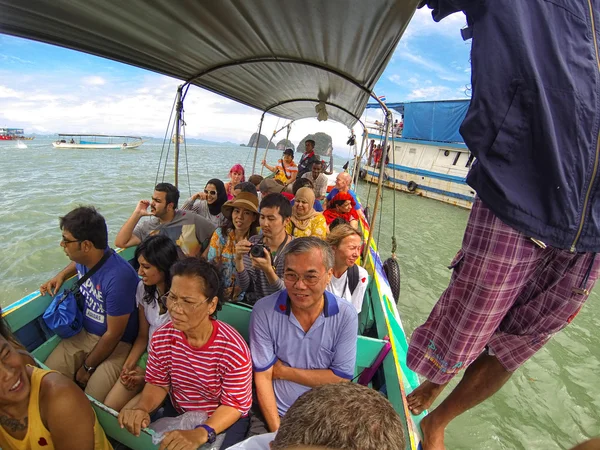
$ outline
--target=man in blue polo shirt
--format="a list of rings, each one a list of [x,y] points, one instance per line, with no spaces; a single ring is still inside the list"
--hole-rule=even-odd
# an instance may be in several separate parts
[[[280,419],[299,396],[314,387],[330,383],[347,382],[354,376],[358,323],[358,316],[352,305],[324,290],[331,279],[334,258],[332,250],[326,242],[315,237],[297,238],[286,246],[284,269],[285,289],[259,300],[253,308],[250,325],[250,343],[255,376],[255,383],[259,406],[269,431],[276,431],[279,427]]]

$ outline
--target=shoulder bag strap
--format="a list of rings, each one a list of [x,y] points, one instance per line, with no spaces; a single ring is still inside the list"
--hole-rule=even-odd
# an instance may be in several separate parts
[[[82,277],[74,283],[74,287],[72,289],[73,292],[76,292],[79,288],[82,285],[102,267],[108,259],[109,257],[113,255],[114,251],[115,250],[109,249],[109,251],[105,252],[103,256],[99,262]]]

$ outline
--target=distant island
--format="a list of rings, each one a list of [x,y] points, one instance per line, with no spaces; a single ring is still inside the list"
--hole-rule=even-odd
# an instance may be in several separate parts
[[[258,135],[258,133],[253,133],[248,142],[247,147],[255,147],[256,145],[257,139],[258,137],[258,147],[263,149],[267,147],[267,143],[269,145],[269,149],[275,149],[277,148],[275,144],[273,142],[269,143],[269,139],[264,135],[262,134]]]

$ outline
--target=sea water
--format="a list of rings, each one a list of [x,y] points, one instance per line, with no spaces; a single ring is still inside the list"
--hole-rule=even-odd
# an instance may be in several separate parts
[[[27,142],[28,149],[18,149],[14,142],[0,143],[0,305],[7,305],[33,291],[70,262],[59,245],[61,235],[58,225],[59,217],[79,205],[94,204],[107,219],[111,246],[120,227],[130,215],[140,199],[149,199],[157,179],[173,182],[173,146],[167,151],[158,140],[153,140],[134,150],[107,150],[53,149],[49,138]],[[600,338],[600,307],[597,289],[574,321],[519,370],[495,396],[455,420],[446,433],[448,449],[521,449],[534,450],[567,449],[591,436],[600,435]],[[383,260],[390,256],[392,233],[397,241],[396,255],[401,267],[402,285],[398,306],[407,335],[426,319],[433,305],[446,287],[450,276],[447,266],[460,246],[469,211],[434,201],[385,189],[381,213],[373,230]],[[192,193],[202,190],[207,180],[215,177],[226,181],[229,168],[238,162],[251,171],[253,150],[247,147],[194,145],[187,144],[181,155],[180,170],[181,203]],[[364,203],[374,204],[376,185],[360,184],[357,191]],[[269,151],[267,159],[271,165],[281,156],[279,151]],[[259,173],[264,150],[259,150],[257,165]],[[336,167],[340,168],[347,159],[336,157]],[[456,385],[452,382],[438,401]],[[167,165],[158,167],[161,154]]]

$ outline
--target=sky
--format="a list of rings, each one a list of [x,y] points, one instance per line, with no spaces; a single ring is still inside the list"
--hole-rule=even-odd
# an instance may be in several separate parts
[[[85,133],[137,135],[164,137],[177,87],[181,81],[145,70],[98,57],[54,46],[0,34],[0,127],[24,128],[26,134]],[[429,10],[424,8],[416,12],[375,89],[376,95],[385,95],[387,103],[410,101],[469,98],[470,68],[469,60],[470,43],[462,40],[459,30],[467,24],[463,13],[451,15],[438,24],[433,21]],[[251,134],[257,131],[261,112],[239,104],[197,87],[191,87],[185,102],[186,136],[220,142],[247,143]],[[338,154],[345,147],[349,131],[345,126],[331,121],[319,122],[315,119],[306,119],[292,124],[290,139],[295,144],[309,133],[326,132],[332,136],[334,149]],[[274,129],[286,125],[286,121],[267,115],[262,132],[269,137]],[[369,109],[363,118],[370,122],[381,118],[381,113]],[[354,130],[359,136],[363,131],[357,126]],[[284,131],[275,140],[285,139]]]

